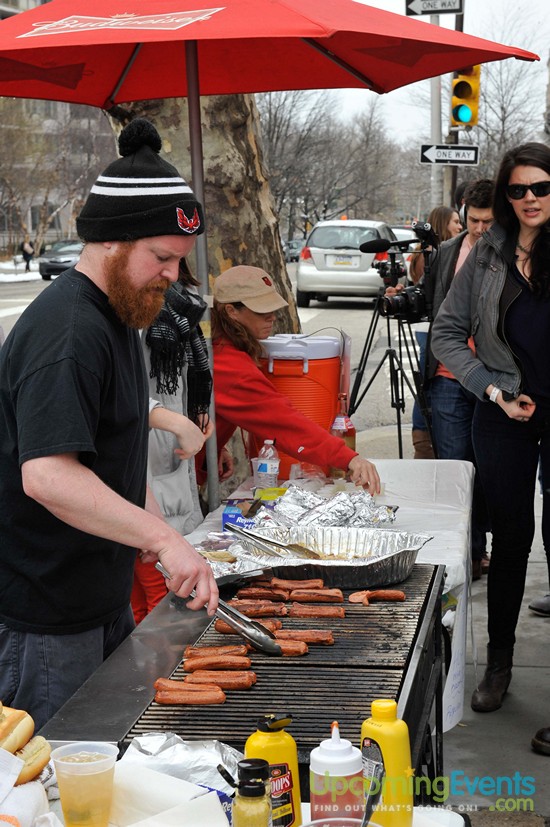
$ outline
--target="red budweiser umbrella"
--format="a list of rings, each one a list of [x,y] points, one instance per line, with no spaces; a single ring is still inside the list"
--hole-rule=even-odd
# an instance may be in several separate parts
[[[445,73],[467,65],[515,57],[527,60],[539,59],[532,53],[492,42],[374,8],[352,0],[227,0],[221,5],[193,0],[97,0],[55,0],[0,22],[0,95],[60,100],[109,108],[113,103],[188,95],[189,81],[184,68],[184,42],[196,41],[199,65],[198,92],[203,95],[298,89],[364,87],[382,93],[425,78]]]

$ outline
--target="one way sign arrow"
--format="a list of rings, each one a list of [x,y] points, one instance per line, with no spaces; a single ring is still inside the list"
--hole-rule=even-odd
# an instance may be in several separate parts
[[[422,15],[448,13],[460,14],[463,12],[462,5],[462,0],[407,0],[406,11],[406,15]]]
[[[441,145],[421,145],[420,163],[448,164],[460,166],[461,165],[477,165],[479,162],[479,147],[471,145],[452,145],[445,144]]]

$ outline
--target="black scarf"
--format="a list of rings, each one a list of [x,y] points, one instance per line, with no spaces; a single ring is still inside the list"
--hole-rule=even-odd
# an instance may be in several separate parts
[[[195,423],[199,415],[208,413],[212,388],[212,379],[209,367],[206,344],[199,323],[207,304],[197,295],[188,291],[184,285],[178,281],[167,290],[165,297],[165,302],[158,316],[149,328],[146,335],[146,343],[150,349],[150,378],[157,378],[156,393],[176,394],[183,367],[187,362],[187,415]]]

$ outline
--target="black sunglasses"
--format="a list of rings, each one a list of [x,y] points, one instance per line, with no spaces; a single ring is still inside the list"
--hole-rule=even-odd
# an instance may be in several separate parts
[[[550,195],[550,181],[541,181],[529,185],[519,184],[511,184],[506,187],[506,192],[509,197],[514,200],[522,200],[530,189],[535,197],[544,197]]]

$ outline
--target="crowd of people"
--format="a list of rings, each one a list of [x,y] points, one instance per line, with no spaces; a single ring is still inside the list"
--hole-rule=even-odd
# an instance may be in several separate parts
[[[207,479],[204,443],[216,431],[219,478],[234,473],[229,443],[238,428],[259,443],[273,437],[284,452],[299,461],[338,468],[373,495],[381,490],[376,466],[298,411],[261,371],[262,340],[270,336],[277,313],[288,305],[269,273],[249,263],[230,267],[212,281],[213,377],[200,322],[207,306],[186,261],[204,224],[203,208],[177,169],[161,158],[161,137],[148,121],[136,118],[119,135],[119,156],[96,180],[76,224],[85,245],[79,263],[39,295],[19,319],[0,350],[0,578],[4,586],[0,614],[0,699],[31,712],[39,729],[169,591],[189,599],[189,607],[215,613],[219,593],[208,564],[184,538],[203,521],[198,486]],[[475,467],[472,519],[472,575],[487,574],[488,624],[487,668],[472,698],[472,709],[489,713],[501,707],[511,679],[515,637],[535,523],[533,501],[539,463],[543,482],[543,538],[550,529],[547,481],[550,470],[550,376],[546,371],[546,346],[550,344],[550,148],[530,142],[505,153],[495,180],[475,179],[464,188],[463,205],[436,208],[428,218],[441,243],[434,249],[418,250],[411,265],[411,280],[431,292],[433,323],[419,333],[432,436],[418,408],[413,419],[413,440],[419,456],[469,460]],[[532,741],[534,750],[550,755],[550,728],[542,728]],[[550,615],[550,596],[537,602],[539,613]],[[158,560],[171,575],[165,579],[154,567]],[[493,540],[490,559],[486,547],[489,531]],[[209,417],[214,395],[215,427]]]

